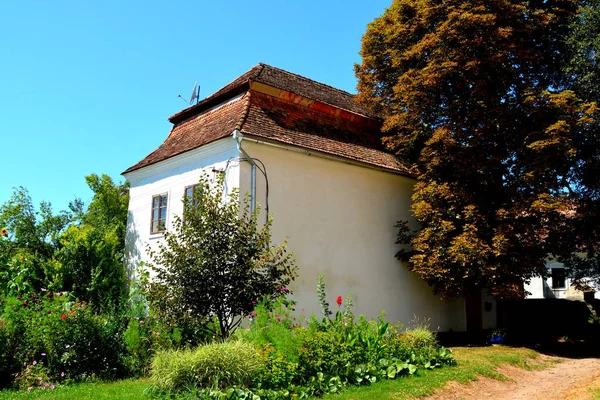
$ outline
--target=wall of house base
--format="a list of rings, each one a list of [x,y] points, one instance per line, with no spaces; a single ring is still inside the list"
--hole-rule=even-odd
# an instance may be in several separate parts
[[[408,326],[412,320],[428,321],[433,330],[466,330],[464,300],[444,301],[434,295],[428,285],[406,269],[394,256],[399,249],[395,242],[397,231],[394,225],[399,220],[412,220],[409,210],[414,180],[403,176],[262,144],[244,140],[241,145],[251,157],[259,159],[265,164],[269,183],[269,209],[274,218],[273,240],[279,242],[289,236],[288,249],[296,254],[299,276],[292,286],[298,310],[303,309],[321,315],[315,289],[318,275],[323,274],[332,311],[336,312],[335,298],[340,295],[345,297],[352,292],[355,314],[376,318],[384,309],[388,319]],[[250,192],[250,165],[244,162],[241,166],[240,193]],[[258,203],[264,208],[266,204],[265,179],[258,171],[256,190]]]

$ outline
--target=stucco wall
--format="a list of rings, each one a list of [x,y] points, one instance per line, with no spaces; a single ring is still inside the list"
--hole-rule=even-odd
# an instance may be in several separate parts
[[[539,277],[535,277],[528,283],[524,285],[525,290],[531,294],[526,297],[532,299],[552,298],[561,299],[565,299],[575,297],[579,297],[573,292],[574,288],[571,288],[571,280],[568,276],[565,280],[565,289],[552,289],[552,279],[550,275],[551,268],[563,268],[564,265],[555,260],[549,260],[546,266],[548,270],[549,276],[545,278]],[[600,292],[596,292],[593,296],[597,299],[600,299]]]
[[[411,194],[414,181],[406,177],[265,145],[244,140],[241,144],[250,156],[261,160],[267,168],[270,189],[269,198],[270,213],[274,216],[273,239],[279,242],[289,235],[288,249],[296,254],[299,276],[292,286],[298,309],[319,313],[319,307],[315,291],[317,275],[324,274],[328,297],[333,310],[338,309],[334,299],[339,295],[353,294],[355,313],[377,318],[381,310],[385,310],[389,319],[407,324],[414,318],[429,319],[432,329],[449,330],[465,330],[465,310],[463,300],[443,301],[433,295],[429,287],[397,261],[394,255],[399,248],[395,243],[397,232],[393,225],[399,220],[411,219],[409,212]],[[242,194],[250,191],[250,165],[244,162],[241,166],[240,189]],[[261,173],[257,171],[257,202],[265,207],[265,181]]]
[[[131,184],[126,243],[126,258],[130,275],[135,271],[140,261],[148,262],[146,250],[148,244],[154,248],[163,235],[150,233],[152,199],[154,195],[168,193],[167,216],[167,229],[172,228],[173,216],[183,214],[183,199],[185,187],[197,183],[204,170],[213,179],[215,174],[212,169],[223,170],[228,166],[226,173],[226,180],[228,189],[239,187],[239,163],[232,160],[228,165],[228,160],[238,158],[238,152],[235,141],[230,137],[212,143],[197,149],[130,173],[124,176]]]

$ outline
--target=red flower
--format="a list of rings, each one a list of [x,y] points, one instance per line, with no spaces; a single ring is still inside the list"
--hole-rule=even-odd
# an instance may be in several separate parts
[[[62,320],[66,320],[66,318],[67,318],[65,314],[62,314],[61,318]]]
[[[338,296],[336,300],[336,303],[339,305],[337,306],[341,306],[343,301],[343,300],[342,296]]]

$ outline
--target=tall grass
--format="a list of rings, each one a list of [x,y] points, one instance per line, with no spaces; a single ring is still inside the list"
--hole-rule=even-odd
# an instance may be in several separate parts
[[[226,388],[234,386],[247,387],[261,367],[261,361],[258,352],[251,344],[240,341],[228,341],[230,342],[208,344],[193,350],[171,350],[158,352],[152,362],[151,382],[155,389],[173,392],[198,388]]]

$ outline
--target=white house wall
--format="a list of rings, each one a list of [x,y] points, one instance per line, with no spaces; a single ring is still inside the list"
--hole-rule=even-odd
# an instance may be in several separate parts
[[[228,166],[226,173],[226,179],[228,190],[239,187],[239,163],[235,160],[238,156],[237,144],[232,138],[228,137],[199,148],[132,172],[125,174],[125,178],[131,183],[126,242],[126,256],[130,275],[134,272],[141,261],[148,262],[149,258],[146,252],[147,244],[156,249],[156,244],[164,236],[160,234],[151,234],[151,220],[152,196],[168,193],[167,216],[167,229],[171,229],[174,215],[183,216],[183,199],[185,187],[198,183],[200,177],[205,171],[212,179],[216,176],[212,169],[223,170]]]
[[[548,270],[549,276],[545,278],[541,277],[533,277],[530,282],[524,285],[525,290],[530,293],[527,297],[529,299],[541,299],[545,298],[566,299],[568,296],[568,292],[573,281],[567,276],[565,280],[565,288],[559,289],[552,289],[552,278],[550,274],[552,268],[564,268],[563,264],[555,260],[549,260],[546,265]],[[597,299],[600,299],[600,292],[596,292],[593,296]]]
[[[433,329],[448,330],[465,330],[465,306],[463,300],[445,301],[433,295],[429,286],[408,270],[394,257],[399,248],[395,243],[397,229],[393,227],[398,220],[412,220],[409,210],[414,180],[398,175],[256,143],[244,139],[242,146],[251,157],[261,160],[266,166],[269,183],[269,212],[274,216],[273,241],[280,242],[289,235],[288,249],[296,254],[299,276],[291,288],[298,303],[297,308],[319,314],[320,309],[315,291],[317,276],[323,274],[332,310],[336,310],[335,298],[340,295],[345,297],[352,292],[356,314],[377,317],[381,310],[385,310],[389,319],[407,324],[416,317],[421,320],[428,319]],[[241,167],[240,193],[250,192],[250,165],[244,162]],[[257,171],[256,200],[265,209],[265,181],[261,173]]]

